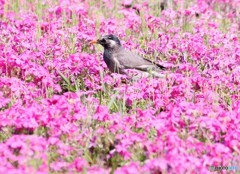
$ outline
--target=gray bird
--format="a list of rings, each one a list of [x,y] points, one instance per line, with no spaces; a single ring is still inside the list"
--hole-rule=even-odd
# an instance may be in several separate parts
[[[149,60],[141,57],[138,55],[128,50],[123,48],[119,39],[119,38],[114,35],[110,34],[105,36],[100,39],[92,41],[91,43],[97,43],[103,46],[104,47],[104,51],[103,56],[104,60],[107,65],[107,66],[111,72],[123,74],[128,74],[126,70],[135,70],[141,73],[146,73],[150,72],[154,75],[153,76],[159,77],[163,77],[165,76],[159,72],[161,72],[166,69],[164,66],[160,65]]]

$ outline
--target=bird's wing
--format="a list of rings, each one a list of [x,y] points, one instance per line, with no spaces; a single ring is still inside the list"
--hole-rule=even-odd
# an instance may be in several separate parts
[[[145,58],[143,58],[144,60],[149,62],[153,64],[162,70],[166,70],[166,67],[163,66],[157,63]]]
[[[137,69],[143,71],[148,71],[150,69],[164,70],[166,68],[161,65],[159,65],[147,59],[143,58],[136,54],[128,50],[122,49],[124,50],[118,51],[120,52],[115,53],[116,58],[117,58],[119,63],[126,69]]]

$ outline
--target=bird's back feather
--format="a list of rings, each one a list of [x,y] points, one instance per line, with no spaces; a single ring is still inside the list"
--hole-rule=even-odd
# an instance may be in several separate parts
[[[148,71],[149,69],[153,69],[156,71],[160,71],[166,69],[163,66],[155,63],[150,60],[143,58],[140,56],[130,51],[123,48],[120,49],[113,53],[113,56],[116,57],[120,64],[121,65],[126,69],[137,69],[143,71]]]

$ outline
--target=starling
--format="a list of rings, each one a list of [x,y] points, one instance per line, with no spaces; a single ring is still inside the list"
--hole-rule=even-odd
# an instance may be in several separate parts
[[[150,60],[144,58],[126,49],[122,46],[120,41],[118,37],[114,35],[110,34],[110,35],[103,36],[101,39],[95,40],[91,42],[91,44],[96,43],[101,45],[104,47],[104,51],[103,56],[105,62],[110,71],[116,73],[129,75],[127,70],[135,70],[140,73],[146,73],[150,72],[156,77],[164,77],[164,75],[160,73],[167,68],[154,62]]]

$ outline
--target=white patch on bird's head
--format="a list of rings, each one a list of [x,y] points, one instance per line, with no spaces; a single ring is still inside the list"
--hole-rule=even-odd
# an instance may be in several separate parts
[[[112,40],[108,40],[109,43],[108,44],[110,48],[114,48],[119,45],[115,42],[117,41]]]

